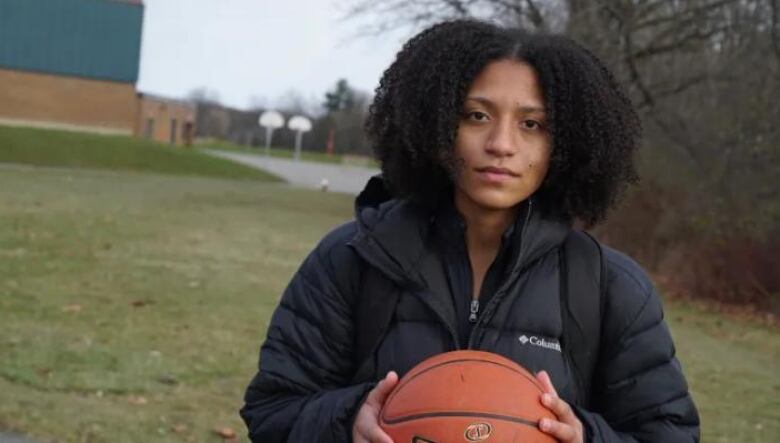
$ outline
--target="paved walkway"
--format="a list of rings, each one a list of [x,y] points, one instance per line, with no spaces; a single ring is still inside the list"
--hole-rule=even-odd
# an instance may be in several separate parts
[[[379,169],[373,168],[314,162],[298,161],[268,157],[262,155],[241,153],[204,149],[206,153],[238,162],[253,167],[266,170],[281,177],[293,185],[315,189],[319,189],[323,179],[327,179],[331,191],[353,194],[358,194],[363,188],[370,177],[379,173]]]
[[[36,443],[32,441],[17,434],[6,433],[4,432],[0,432],[0,443]]]

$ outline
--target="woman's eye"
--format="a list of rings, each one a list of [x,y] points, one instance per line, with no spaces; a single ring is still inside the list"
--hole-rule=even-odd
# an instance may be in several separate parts
[[[524,120],[521,124],[521,126],[525,129],[527,129],[536,130],[541,128],[541,124],[537,121],[533,120]]]
[[[488,118],[487,114],[484,113],[480,111],[471,111],[466,113],[466,117],[469,119],[477,121],[483,121],[487,119]]]

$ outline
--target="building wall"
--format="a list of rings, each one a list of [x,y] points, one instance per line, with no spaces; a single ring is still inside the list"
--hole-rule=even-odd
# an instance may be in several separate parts
[[[3,122],[55,127],[71,126],[92,131],[132,134],[136,128],[138,111],[138,98],[132,84],[12,70],[0,68],[0,118]]]
[[[165,143],[180,145],[191,145],[195,134],[196,109],[194,105],[184,102],[143,95],[139,95],[140,105],[135,132],[137,136]]]

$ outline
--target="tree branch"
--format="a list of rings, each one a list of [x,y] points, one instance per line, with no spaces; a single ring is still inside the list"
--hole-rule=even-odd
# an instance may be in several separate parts
[[[645,47],[631,54],[632,57],[639,60],[683,48],[687,44],[696,41],[703,41],[717,34],[725,31],[730,28],[727,26],[726,26],[713,29],[707,32],[702,32],[696,29],[672,42],[667,44]]]
[[[526,4],[528,8],[528,14],[530,22],[539,30],[546,28],[544,19],[538,7],[533,0],[526,0]]]
[[[646,88],[650,91],[655,91],[652,96],[656,99],[663,98],[679,94],[690,88],[699,84],[711,77],[705,73],[696,75],[692,76],[687,79],[680,82],[675,86],[671,88],[663,89],[661,84],[650,85]],[[650,104],[642,102],[637,105],[638,108],[642,108],[647,106]]]
[[[444,0],[444,4],[445,4],[455,11],[458,16],[463,17],[468,15],[468,10],[463,1],[459,0]]]
[[[685,21],[690,22],[693,18],[700,13],[707,13],[730,3],[734,3],[740,0],[719,0],[712,3],[693,7],[680,11],[676,11],[671,14],[654,17],[644,21],[635,23],[633,30],[637,31],[644,28],[653,27],[663,23],[671,22],[675,23],[680,22],[683,17]],[[649,14],[643,12],[642,15],[648,16]],[[661,1],[657,6],[661,6]]]
[[[625,25],[622,15],[617,11],[607,6],[606,11],[618,22],[623,42],[624,62],[628,70],[630,82],[638,89],[648,109],[647,116],[664,131],[665,135],[671,138],[677,145],[681,147],[684,155],[689,164],[699,175],[703,169],[695,153],[695,148],[691,142],[685,137],[680,136],[677,131],[659,117],[655,111],[656,101],[654,96],[646,85],[636,65],[634,57],[632,57],[633,49],[633,40],[631,31]],[[684,125],[683,121],[678,121],[678,126]],[[683,127],[681,132],[685,132]]]
[[[780,0],[770,0],[771,16],[771,30],[772,46],[774,50],[774,54],[780,62]]]

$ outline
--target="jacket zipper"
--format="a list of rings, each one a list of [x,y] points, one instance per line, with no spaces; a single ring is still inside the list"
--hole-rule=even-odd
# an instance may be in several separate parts
[[[479,309],[479,300],[474,298],[471,302],[470,309],[469,322],[472,323],[476,323],[478,319]]]
[[[475,342],[475,338],[480,325],[485,318],[491,313],[493,309],[503,295],[511,285],[515,278],[522,268],[516,268],[502,286],[491,299],[480,316],[479,311],[479,304],[478,300],[472,300],[469,321],[474,324],[468,342],[467,349],[473,349]],[[527,214],[520,233],[521,243],[517,261],[518,265],[522,262],[523,254],[526,243],[524,236],[529,222],[532,210],[532,200],[529,198]]]

